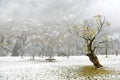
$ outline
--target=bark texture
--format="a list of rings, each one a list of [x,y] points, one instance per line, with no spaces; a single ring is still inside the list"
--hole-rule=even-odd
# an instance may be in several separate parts
[[[88,56],[90,60],[96,68],[104,67],[100,64],[100,63],[97,56],[94,54],[87,54],[87,56]]]

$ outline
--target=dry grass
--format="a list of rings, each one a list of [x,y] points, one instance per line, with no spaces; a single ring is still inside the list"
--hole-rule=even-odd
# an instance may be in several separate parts
[[[72,79],[75,80],[73,79],[86,80],[99,80],[103,79],[102,80],[111,78],[108,76],[114,72],[111,70],[107,70],[103,68],[96,69],[94,66],[82,66],[84,67],[74,68],[69,68],[68,67],[67,72],[68,73],[64,72],[64,75],[60,75],[63,76],[67,79],[69,80],[70,78],[70,80]],[[99,76],[100,79],[98,79]]]
[[[108,70],[104,68],[101,68],[97,69],[93,66],[86,66],[80,67],[82,66],[76,66],[78,67],[64,68],[64,70],[61,75],[63,79],[74,80],[117,80],[115,79],[120,80],[120,72],[117,72],[113,70]]]
[[[77,70],[77,74],[80,76],[92,76],[90,77],[101,75],[107,75],[111,73],[113,71],[107,70],[103,68],[96,69],[94,66],[85,66]]]

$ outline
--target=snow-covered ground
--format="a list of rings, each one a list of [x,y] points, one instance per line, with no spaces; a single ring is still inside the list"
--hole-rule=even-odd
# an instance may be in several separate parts
[[[30,60],[29,57],[25,57],[23,60],[21,57],[0,57],[0,80],[67,80],[69,79],[65,79],[61,77],[61,74],[66,74],[64,73],[63,72],[64,68],[68,68],[72,67],[75,68],[77,66],[82,66],[80,67],[87,65],[91,65],[93,64],[89,61],[88,57],[84,56],[72,56],[68,58],[64,57],[55,57],[56,61],[52,62],[48,62],[44,60],[46,59],[38,58],[38,57],[34,60]],[[102,56],[98,56],[101,63],[101,64],[105,66],[105,68],[111,69],[113,70],[120,71],[120,56],[116,56],[112,55],[107,57],[109,58],[105,58],[105,57],[103,54]],[[118,79],[119,80],[120,80],[120,78]],[[73,80],[72,78],[71,80]]]

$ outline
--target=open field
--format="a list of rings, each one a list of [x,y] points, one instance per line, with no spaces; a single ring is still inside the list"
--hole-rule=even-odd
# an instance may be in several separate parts
[[[21,57],[0,57],[0,80],[80,80],[80,78],[73,79],[71,78],[68,79],[66,76],[66,74],[70,74],[66,72],[68,68],[78,68],[78,66],[81,67],[89,65],[93,65],[92,64],[89,60],[88,57],[84,56],[71,56],[70,58],[62,57],[55,57],[56,61],[52,62],[49,62],[45,61],[46,58],[41,59],[43,58],[36,57],[35,60],[30,60],[29,57],[25,57],[23,60]],[[111,55],[107,58],[106,59],[104,55],[100,56],[98,56],[102,65],[104,65],[104,68],[118,72],[120,71],[120,56],[117,56]],[[120,74],[115,75],[111,76],[111,80],[120,80]]]

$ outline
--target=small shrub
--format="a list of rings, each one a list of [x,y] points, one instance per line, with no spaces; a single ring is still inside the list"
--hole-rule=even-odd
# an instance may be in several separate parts
[[[51,62],[57,60],[55,59],[47,59],[45,60]]]

